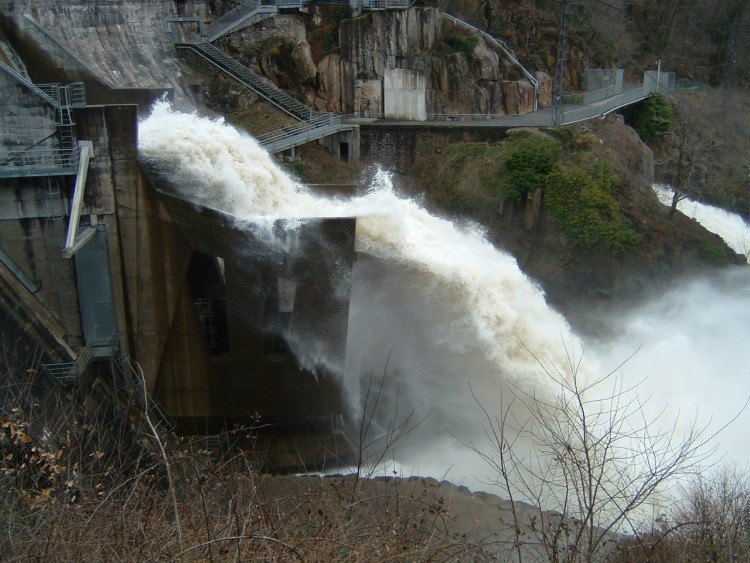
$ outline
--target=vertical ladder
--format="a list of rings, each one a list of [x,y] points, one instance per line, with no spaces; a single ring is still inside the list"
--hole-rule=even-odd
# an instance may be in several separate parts
[[[216,329],[214,315],[213,300],[206,298],[200,298],[195,300],[195,303],[198,309],[199,317],[203,330],[205,336],[210,349],[213,350],[217,347],[217,342]]]
[[[59,178],[55,176],[47,176],[47,188],[45,192],[45,199],[46,217],[47,221],[58,221],[63,219],[65,210],[65,200],[62,195]]]
[[[75,136],[74,127],[75,123],[73,119],[71,108],[70,92],[68,86],[58,85],[59,104],[56,111],[57,117],[57,124],[59,132],[61,148],[64,150],[70,150],[75,149],[77,145]]]

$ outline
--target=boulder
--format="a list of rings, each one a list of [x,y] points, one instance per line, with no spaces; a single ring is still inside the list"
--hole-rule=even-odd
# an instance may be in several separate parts
[[[480,38],[473,52],[473,60],[476,70],[476,74],[479,79],[489,81],[494,81],[498,80],[500,76],[499,65],[499,55],[488,47],[484,40]]]
[[[307,41],[303,41],[296,44],[292,51],[292,59],[294,66],[296,77],[300,84],[314,84],[316,80],[318,71],[313,61],[310,45]]]
[[[534,89],[530,82],[518,80],[520,81],[503,81],[502,86],[505,112],[509,114],[524,114],[533,111]]]
[[[539,103],[538,101],[539,108],[546,108],[552,106],[552,96],[554,88],[554,84],[553,80],[549,75],[542,71],[537,71],[535,77],[538,83],[539,93]]]
[[[318,95],[325,100],[325,104],[327,111],[342,112],[342,82],[341,59],[340,55],[336,54],[329,54],[322,58],[318,65],[319,86]]]

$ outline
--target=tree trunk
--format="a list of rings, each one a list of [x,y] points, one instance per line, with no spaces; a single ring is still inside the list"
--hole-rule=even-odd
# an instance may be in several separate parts
[[[668,216],[670,218],[675,214],[677,205],[678,203],[683,197],[678,190],[674,189],[672,200],[669,211]]]

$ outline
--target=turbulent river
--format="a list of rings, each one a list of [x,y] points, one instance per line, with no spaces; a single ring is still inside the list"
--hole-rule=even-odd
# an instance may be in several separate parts
[[[476,227],[460,225],[429,213],[415,201],[395,194],[388,174],[377,170],[364,194],[341,200],[314,195],[283,173],[254,140],[222,122],[175,111],[161,102],[139,126],[139,151],[142,159],[182,190],[182,197],[234,214],[239,222],[260,224],[274,218],[357,217],[356,249],[361,253],[354,267],[345,373],[340,373],[354,419],[362,408],[361,399],[370,379],[387,378],[374,420],[383,430],[407,420],[416,427],[389,453],[390,471],[445,477],[475,489],[488,489],[491,471],[466,444],[472,442],[482,447],[486,422],[477,402],[494,414],[517,393],[552,398],[559,390],[558,377],[569,377],[570,365],[583,357],[581,372],[584,379],[610,371],[636,352],[620,370],[628,383],[646,379],[644,386],[654,408],[703,419],[715,418],[717,427],[737,412],[750,392],[750,376],[744,351],[750,339],[750,271],[738,269],[684,282],[665,295],[655,295],[630,310],[602,320],[620,336],[609,342],[584,342],[570,328],[562,316],[547,306],[542,290],[523,273],[510,255],[493,247]],[[750,420],[746,414],[720,436],[720,451],[731,451],[731,457],[744,462],[748,456],[741,430]]]

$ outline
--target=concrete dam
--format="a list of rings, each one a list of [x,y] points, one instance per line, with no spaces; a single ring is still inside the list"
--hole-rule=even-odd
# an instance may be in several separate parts
[[[6,346],[44,347],[45,373],[64,386],[84,385],[110,365],[112,394],[147,388],[152,414],[180,434],[209,435],[258,422],[289,440],[290,459],[277,447],[276,465],[336,457],[348,449],[337,444],[342,408],[340,373],[330,373],[331,366],[343,370],[356,219],[352,218],[309,219],[290,226],[281,218],[268,225],[269,233],[286,244],[271,248],[228,214],[175,195],[165,178],[147,175],[138,160],[138,112],[166,91],[179,101],[189,95],[179,84],[181,72],[171,43],[161,29],[161,20],[186,3],[134,2],[127,6],[32,2],[25,7],[3,4],[3,54],[0,69],[3,109],[0,118],[0,269],[2,324]],[[315,342],[329,363],[303,369],[289,347],[292,341]],[[138,37],[139,42],[124,52],[120,45]]]
[[[272,466],[289,468],[302,460],[308,468],[346,457],[351,447],[342,432],[344,414],[358,414],[360,389],[372,384],[372,374],[387,373],[397,381],[370,416],[383,428],[393,427],[402,400],[420,417],[436,410],[435,433],[454,415],[466,418],[455,424],[478,427],[470,412],[457,411],[451,401],[467,393],[464,373],[473,373],[475,391],[495,394],[498,376],[540,387],[538,364],[527,348],[546,350],[548,363],[566,365],[560,334],[569,345],[578,341],[562,318],[546,306],[542,292],[525,277],[511,257],[493,248],[479,233],[437,218],[376,179],[363,195],[341,200],[309,192],[285,176],[256,142],[224,124],[173,109],[165,100],[149,110],[166,93],[175,108],[192,108],[194,89],[162,24],[165,18],[211,17],[207,2],[48,2],[2,3],[3,44],[0,83],[4,96],[0,132],[0,268],[2,327],[28,349],[43,342],[45,372],[64,386],[85,386],[93,377],[106,381],[111,394],[134,393],[147,397],[143,407],[182,435],[215,435],[239,426],[261,424],[274,438]],[[397,164],[410,155],[418,130],[373,124],[334,133],[333,152],[350,159],[360,152],[348,146],[360,131],[363,155]],[[445,130],[454,138],[500,139],[505,130],[490,126]]]

